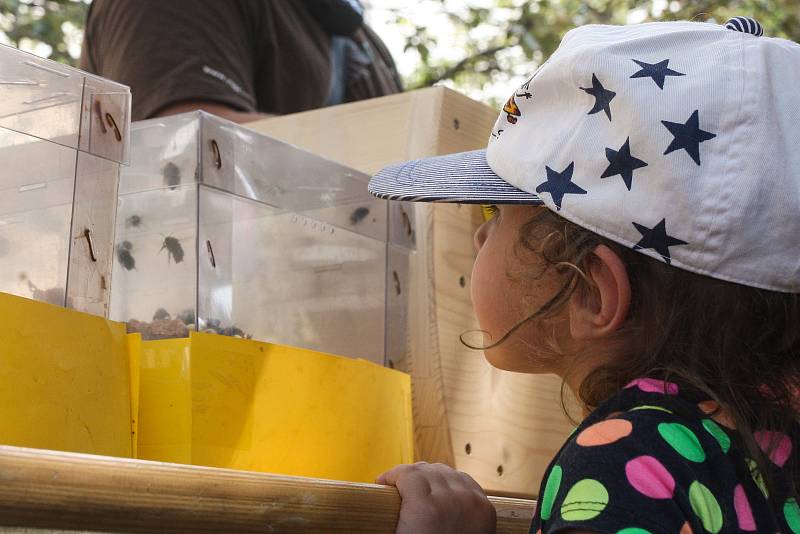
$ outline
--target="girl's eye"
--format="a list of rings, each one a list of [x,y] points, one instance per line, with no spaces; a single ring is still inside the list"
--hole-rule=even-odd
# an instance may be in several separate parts
[[[499,213],[499,208],[495,205],[483,205],[481,206],[485,222],[486,221],[489,221]]]

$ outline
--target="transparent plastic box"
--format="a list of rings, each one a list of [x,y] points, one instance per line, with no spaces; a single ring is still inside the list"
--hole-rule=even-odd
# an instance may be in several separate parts
[[[414,250],[413,212],[402,204],[377,200],[366,191],[369,176],[201,111],[132,124],[131,165],[122,171],[117,219],[111,317],[128,323],[129,331],[141,332],[146,340],[185,336],[193,330],[257,339],[381,362],[406,351],[407,296],[403,290]]]
[[[108,308],[117,191],[120,165],[126,163],[129,145],[130,92],[127,87],[0,44],[0,234],[0,291],[73,308],[96,315],[107,316]]]

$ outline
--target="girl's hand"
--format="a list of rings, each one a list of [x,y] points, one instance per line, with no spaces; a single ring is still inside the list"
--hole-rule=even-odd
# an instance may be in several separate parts
[[[490,503],[483,490],[469,475],[455,470],[443,464],[429,464],[424,461],[409,465],[400,465],[378,477],[376,483],[396,486],[402,499],[399,521],[396,534],[494,534],[496,529],[496,512],[494,506]]]

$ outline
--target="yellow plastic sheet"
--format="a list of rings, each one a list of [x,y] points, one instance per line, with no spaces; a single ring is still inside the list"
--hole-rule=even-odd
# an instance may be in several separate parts
[[[365,361],[333,356],[312,351],[213,335],[193,334],[189,340],[177,340],[142,342],[138,450],[139,458],[342,480],[372,482],[378,474],[398,464],[413,461],[413,438],[409,376]]]
[[[191,447],[192,415],[191,376],[191,343],[189,339],[173,339],[167,340],[141,342],[139,359],[140,363],[140,381],[137,447],[138,458],[188,464],[192,463]]]
[[[367,362],[289,347],[206,334],[194,334],[188,339],[143,342],[138,335],[126,335],[124,325],[51,305],[0,293],[0,426],[0,444],[80,452],[372,483],[378,474],[398,464],[413,461],[413,437],[409,375]]]
[[[0,414],[0,444],[127,457],[132,456],[131,421],[131,387],[127,340],[124,325],[43,303],[0,293]]]

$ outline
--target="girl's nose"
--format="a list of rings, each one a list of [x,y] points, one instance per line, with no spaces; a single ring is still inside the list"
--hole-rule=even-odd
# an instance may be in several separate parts
[[[490,221],[485,221],[475,232],[473,238],[473,243],[476,250],[478,252],[485,242],[487,238],[488,234],[488,225]]]

